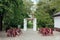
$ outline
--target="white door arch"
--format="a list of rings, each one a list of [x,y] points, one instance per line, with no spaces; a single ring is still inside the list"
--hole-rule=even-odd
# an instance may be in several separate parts
[[[36,23],[37,25],[37,21],[36,18],[29,18],[27,19],[26,17],[24,20],[24,31],[28,30],[27,29],[27,21],[28,19],[33,19],[33,31],[36,31],[37,27]]]

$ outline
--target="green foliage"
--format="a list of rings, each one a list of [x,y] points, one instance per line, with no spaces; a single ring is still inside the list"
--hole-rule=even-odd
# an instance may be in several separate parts
[[[23,23],[23,19],[27,17],[28,17],[26,10],[25,5],[24,5],[22,0],[1,0],[0,7],[1,11],[0,9],[2,15],[3,12],[3,17],[4,25],[7,25],[6,27],[10,26],[14,27],[18,27],[16,26],[21,25],[22,27]],[[5,27],[6,26],[4,26],[4,27]]]
[[[16,26],[21,25],[23,28],[23,20],[24,18],[28,18],[29,17],[28,14],[31,13],[31,9],[30,9],[33,4],[31,0],[25,0],[27,1],[23,0],[0,0],[0,15],[4,16],[3,17],[2,19],[4,19],[1,21],[4,21],[3,26],[4,24],[4,28],[9,26],[18,27]],[[37,3],[37,8],[35,14],[36,19],[37,17],[37,26],[40,27],[44,26],[49,27],[51,26],[52,27],[54,26],[53,22],[54,23],[52,15],[55,13],[60,11],[60,0],[39,0],[38,5]],[[31,25],[30,22],[29,24]]]
[[[32,28],[33,26],[33,21],[32,20],[28,20],[27,25],[28,28]]]
[[[44,26],[53,27],[54,26],[53,22],[54,24],[53,17],[52,18],[53,14],[60,11],[60,0],[44,0],[46,1],[42,0],[38,2],[37,7],[37,11],[35,12],[35,16],[37,19],[38,24],[37,22],[38,27]]]
[[[46,28],[46,26],[50,27],[47,25],[53,25],[53,21],[52,17],[54,10],[53,12],[51,8],[50,10],[50,5],[45,2],[40,1],[37,5],[37,8],[38,6],[36,13],[35,11],[35,16],[37,19],[37,23],[38,27],[42,27],[45,26]]]
[[[31,12],[31,7],[33,4],[34,3],[30,0],[23,0],[23,2],[25,6],[27,14],[30,14]]]

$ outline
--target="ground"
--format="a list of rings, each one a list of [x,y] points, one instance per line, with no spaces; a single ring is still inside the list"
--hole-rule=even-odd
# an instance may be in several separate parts
[[[0,32],[0,40],[60,40],[60,32],[54,31],[54,35],[52,36],[42,36],[42,35],[37,32],[39,31],[34,31],[31,29],[26,30],[28,31],[23,31],[22,29],[22,34],[20,36],[14,37],[6,37],[6,33],[2,32]]]

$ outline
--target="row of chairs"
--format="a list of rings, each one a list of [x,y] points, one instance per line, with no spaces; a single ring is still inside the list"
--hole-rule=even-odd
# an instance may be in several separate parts
[[[53,35],[53,29],[51,28],[39,28],[39,33],[41,33],[43,35]]]
[[[22,34],[21,29],[17,28],[11,28],[13,29],[8,29],[7,32],[7,36],[10,37],[14,37],[21,34],[21,32]]]

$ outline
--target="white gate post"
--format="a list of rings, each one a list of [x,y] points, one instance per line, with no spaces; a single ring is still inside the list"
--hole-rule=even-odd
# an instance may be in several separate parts
[[[36,22],[37,24],[36,20],[37,21],[35,17],[33,20],[33,31],[36,31],[36,25],[37,27]]]
[[[27,21],[28,20],[24,19],[24,31],[28,30],[27,29]]]

